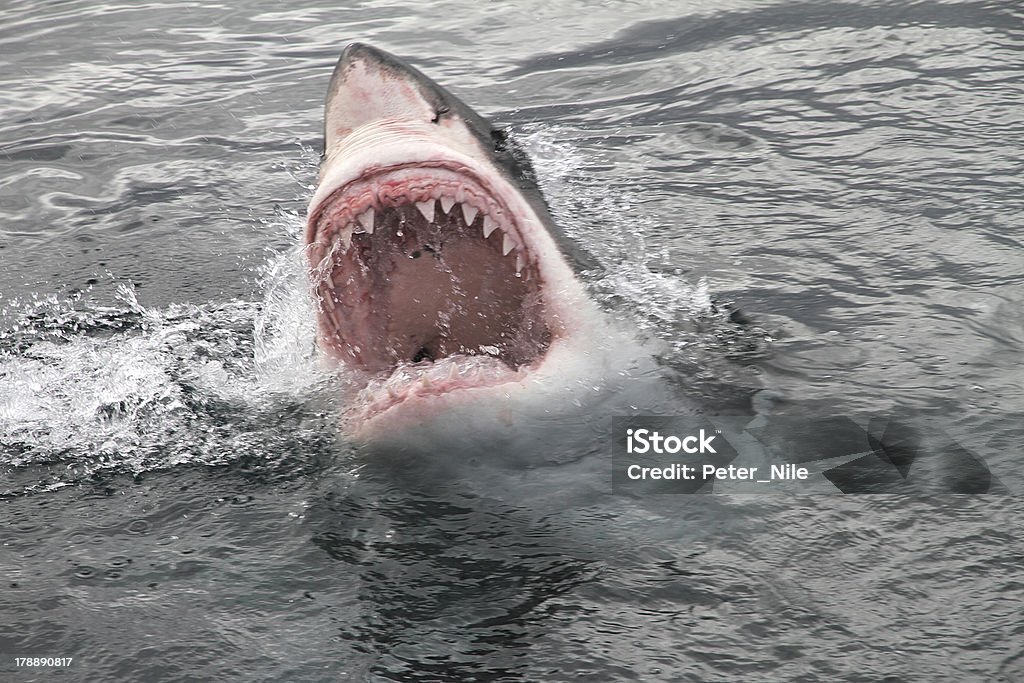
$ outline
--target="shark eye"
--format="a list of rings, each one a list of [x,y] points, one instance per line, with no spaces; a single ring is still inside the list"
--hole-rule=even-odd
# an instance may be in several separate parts
[[[435,114],[431,121],[432,123],[437,124],[442,116],[450,111],[449,107],[445,105],[442,105],[435,110]]]

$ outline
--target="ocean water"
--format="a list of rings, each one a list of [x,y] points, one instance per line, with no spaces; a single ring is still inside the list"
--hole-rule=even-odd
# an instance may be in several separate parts
[[[1016,2],[794,2],[340,3],[98,3],[8,1],[0,9],[0,678],[13,681],[571,681],[1015,681],[1024,679],[1024,563],[1021,446],[1024,441],[1024,9]],[[651,352],[652,374],[623,376],[571,422],[512,424],[509,434],[466,434],[455,451],[424,439],[418,450],[375,452],[351,443],[339,428],[339,380],[318,358],[299,241],[318,166],[325,88],[341,48],[357,39],[403,56],[512,134],[530,152],[557,221],[595,260],[581,277],[596,301]],[[766,419],[906,415],[945,437],[923,459],[957,443],[985,466],[987,484],[868,495],[772,494],[644,495],[611,489],[611,418],[619,411],[681,413],[724,404]],[[67,666],[20,666],[19,657],[71,657]]]

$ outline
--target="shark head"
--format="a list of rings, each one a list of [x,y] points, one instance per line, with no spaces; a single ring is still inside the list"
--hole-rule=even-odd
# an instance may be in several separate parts
[[[590,303],[569,264],[574,255],[552,221],[528,159],[510,139],[448,91],[397,57],[357,42],[346,47],[335,68],[326,99],[323,159],[317,188],[310,202],[305,237],[319,317],[319,344],[326,354],[361,378],[359,403],[364,420],[398,410],[428,412],[455,401],[473,401],[497,387],[507,394],[549,373],[564,355],[567,341],[581,332]]]

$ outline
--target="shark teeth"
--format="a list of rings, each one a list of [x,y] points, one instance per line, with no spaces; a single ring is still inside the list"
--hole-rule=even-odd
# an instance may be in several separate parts
[[[313,253],[319,263],[331,253],[346,251],[352,247],[354,235],[361,234],[373,235],[380,225],[385,225],[385,216],[390,209],[412,204],[428,223],[438,225],[435,221],[450,217],[456,220],[463,219],[466,227],[474,226],[477,217],[481,219],[481,232],[484,239],[489,239],[497,229],[501,237],[501,254],[506,257],[515,252],[515,277],[529,277],[529,272],[524,270],[529,261],[528,250],[524,251],[523,240],[515,223],[508,220],[503,209],[486,203],[482,209],[470,194],[457,188],[451,195],[437,192],[423,201],[402,202],[398,197],[380,195],[383,207],[364,203],[362,212],[348,214],[346,226],[337,232],[330,245],[324,245],[323,253]],[[398,222],[396,236],[402,238],[405,232],[403,228],[408,218],[407,214]],[[530,226],[529,218],[525,220],[523,225]]]
[[[483,222],[482,232],[485,239],[489,237],[492,232],[498,227],[496,221],[489,215],[485,214]]]
[[[374,223],[374,209],[371,207],[358,216],[357,221],[363,228],[367,234],[373,234],[375,228]]]
[[[412,396],[438,394],[455,389],[523,380],[525,370],[512,371],[497,357],[502,351],[496,346],[480,346],[481,355],[458,355],[431,363],[410,364],[401,366],[389,376],[374,378],[359,392],[357,402],[367,406],[368,415],[377,413]]]
[[[416,206],[428,223],[433,223],[435,212],[435,201],[432,199],[421,202],[415,202]]]
[[[354,229],[354,225],[350,225],[347,230],[337,233],[332,241],[330,249],[330,253],[338,253],[346,251],[350,245],[351,241],[351,236]]]

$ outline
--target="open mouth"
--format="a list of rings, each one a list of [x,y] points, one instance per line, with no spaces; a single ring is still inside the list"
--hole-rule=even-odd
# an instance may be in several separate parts
[[[540,271],[526,232],[506,203],[469,169],[449,164],[419,164],[389,167],[366,174],[332,192],[311,215],[308,229],[309,253],[320,310],[321,337],[327,351],[347,365],[370,374],[366,390],[375,395],[376,413],[413,395],[441,394],[457,389],[515,381],[542,358],[551,342]]]

